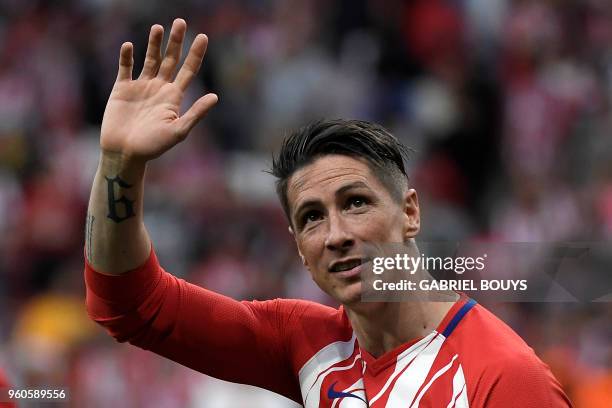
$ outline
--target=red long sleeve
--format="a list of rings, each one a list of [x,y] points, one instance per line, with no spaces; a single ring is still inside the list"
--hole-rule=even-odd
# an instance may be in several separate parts
[[[301,397],[298,381],[292,366],[290,354],[283,329],[287,327],[295,306],[294,302],[285,300],[241,302],[188,283],[161,269],[153,249],[144,265],[117,277],[97,273],[86,261],[85,266],[85,278],[87,289],[87,307],[90,317],[105,328],[115,338],[154,352],[201,372],[225,380],[258,386],[278,393],[299,402]]]
[[[408,343],[375,360],[367,361],[367,354],[361,349],[343,308],[335,309],[311,302],[296,300],[276,300],[260,302],[239,302],[180,280],[161,269],[153,251],[145,264],[120,276],[109,276],[97,273],[86,263],[87,305],[90,316],[116,338],[150,350],[204,373],[229,381],[249,384],[265,388],[312,407],[334,407],[338,398],[372,399],[377,406],[384,406],[387,400],[398,401],[405,397],[408,402],[417,397],[424,404],[443,405],[470,406],[570,407],[570,403],[550,371],[516,333],[475,301],[465,298],[453,306],[436,331],[414,344]]]

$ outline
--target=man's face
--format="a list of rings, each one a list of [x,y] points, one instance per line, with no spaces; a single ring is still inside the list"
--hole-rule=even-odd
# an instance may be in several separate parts
[[[401,243],[415,236],[419,229],[419,210],[416,192],[411,189],[404,192],[401,202],[393,199],[390,193],[363,160],[341,155],[327,155],[295,172],[289,180],[287,192],[294,237],[305,265],[320,288],[342,304],[349,305],[360,301],[361,289],[360,273],[365,267],[359,266],[368,256],[368,248],[386,243]]]

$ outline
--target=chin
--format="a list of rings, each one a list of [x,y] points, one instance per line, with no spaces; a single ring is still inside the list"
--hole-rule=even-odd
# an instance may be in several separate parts
[[[361,303],[362,287],[362,281],[357,281],[346,285],[341,288],[339,288],[333,296],[337,301],[346,306],[355,305]]]

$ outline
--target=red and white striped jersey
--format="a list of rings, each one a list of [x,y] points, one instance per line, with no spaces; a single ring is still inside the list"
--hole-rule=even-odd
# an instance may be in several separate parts
[[[404,344],[377,358],[361,349],[343,308],[336,309],[303,300],[278,299],[267,301],[240,302],[178,279],[161,268],[153,251],[144,265],[119,277],[96,273],[86,261],[87,306],[90,316],[109,331],[115,338],[155,352],[204,373],[224,380],[254,385],[271,390],[303,404],[306,408],[421,407],[507,407],[538,408],[567,407],[571,404],[548,368],[514,331],[476,302],[462,295],[449,311],[437,329],[424,337]]]
[[[332,343],[318,351],[302,368],[299,373],[300,383],[304,405],[308,407],[407,407],[432,406],[465,407],[469,406],[465,377],[458,351],[445,342],[454,329],[450,325],[445,335],[436,330],[418,341],[406,344],[376,359],[360,348],[354,335],[349,341]],[[475,303],[471,301],[466,303],[456,313],[457,319],[448,324],[456,325],[460,319]]]

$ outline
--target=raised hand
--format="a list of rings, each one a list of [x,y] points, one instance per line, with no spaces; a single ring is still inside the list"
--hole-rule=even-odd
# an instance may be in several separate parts
[[[164,31],[162,26],[156,24],[151,27],[145,61],[141,74],[136,80],[132,79],[133,61],[133,44],[128,42],[122,44],[120,52],[118,75],[107,104],[102,122],[100,144],[102,151],[106,153],[120,154],[130,160],[147,161],[157,157],[185,138],[194,125],[217,103],[217,95],[210,93],[199,98],[186,112],[181,115],[179,109],[185,91],[194,76],[198,73],[207,47],[208,39],[205,34],[199,34],[195,37],[188,54],[176,77],[174,75],[180,58],[187,25],[183,19],[176,19],[173,23],[167,47],[162,59],[161,47]]]

